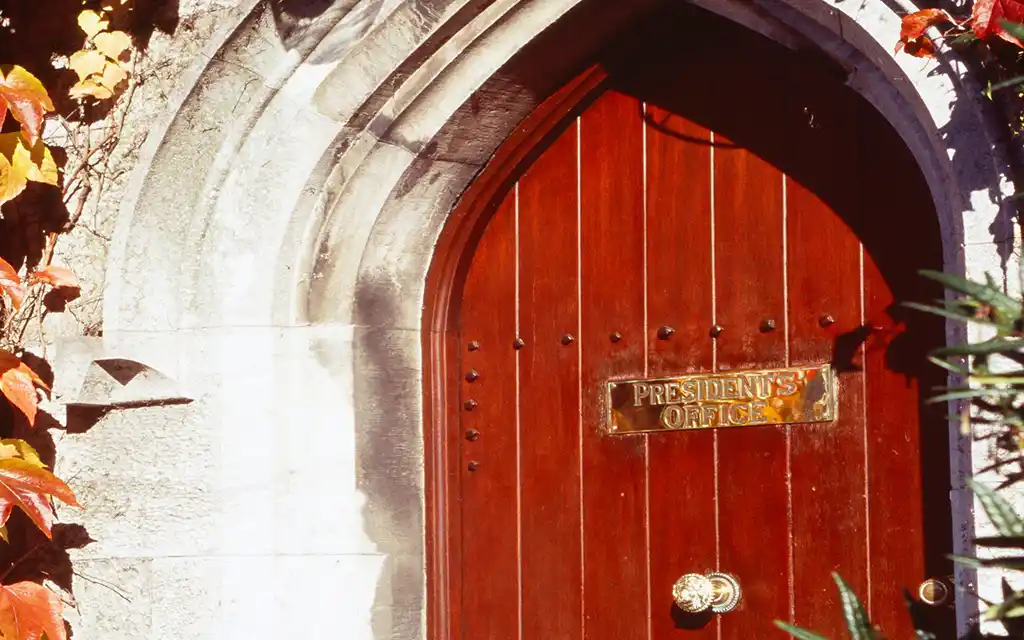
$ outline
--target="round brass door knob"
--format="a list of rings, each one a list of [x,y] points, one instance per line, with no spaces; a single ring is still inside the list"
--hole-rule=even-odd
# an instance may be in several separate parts
[[[922,602],[930,606],[938,607],[946,604],[950,602],[952,598],[952,592],[951,585],[945,580],[933,578],[929,578],[920,584],[918,594]]]
[[[740,586],[735,577],[725,573],[710,572],[705,574],[687,574],[679,578],[673,586],[672,593],[676,605],[683,611],[687,613],[700,613],[709,609],[713,612],[721,614],[729,612],[736,608],[740,600],[741,594]]]

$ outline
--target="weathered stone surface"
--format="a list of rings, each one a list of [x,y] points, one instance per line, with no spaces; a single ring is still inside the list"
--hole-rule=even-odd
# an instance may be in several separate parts
[[[379,555],[314,555],[279,555],[272,557],[206,557],[157,559],[152,562],[152,628],[149,637],[182,640],[207,640],[211,638],[244,638],[254,640],[269,640],[287,637],[342,637],[354,640],[373,640],[387,635],[371,635],[371,616],[377,581],[383,557]]]
[[[53,333],[77,333],[90,326],[93,337],[58,341],[53,352],[57,378],[55,416],[64,419],[61,403],[73,400],[95,359],[126,358],[160,371],[193,403],[115,411],[90,425],[72,412],[65,418],[82,426],[60,437],[58,472],[71,479],[87,510],[61,509],[62,518],[83,523],[97,542],[73,554],[78,567],[116,585],[129,599],[79,579],[76,638],[198,638],[329,637],[412,640],[424,637],[422,330],[423,283],[439,231],[458,197],[508,133],[542,96],[513,79],[544,73],[536,57],[515,57],[578,0],[479,2],[444,0],[338,0],[301,14],[292,3],[192,0],[180,3],[181,32],[154,38],[138,103],[128,117],[119,177],[87,214],[90,227],[111,241],[110,253],[77,268],[91,280],[79,322],[51,323]],[[854,3],[817,0],[767,0],[756,3],[704,3],[788,44],[812,41],[844,64],[853,85],[891,121],[922,166],[940,215],[947,269],[976,277],[991,271],[1010,285],[1017,266],[1013,228],[1005,214],[1005,165],[990,142],[982,104],[952,55],[939,63],[892,55],[900,17],[881,0]],[[964,547],[974,525],[961,477],[987,453],[952,434],[957,542]],[[102,250],[85,238],[66,255]]]
[[[74,565],[75,575],[74,580],[75,606],[66,608],[66,617],[71,624],[75,640],[134,640],[152,637],[152,571],[151,560],[147,558],[106,558],[102,559],[77,559]]]

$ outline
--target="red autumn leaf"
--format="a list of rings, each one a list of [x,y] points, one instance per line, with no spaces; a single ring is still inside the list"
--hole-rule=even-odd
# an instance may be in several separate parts
[[[30,426],[34,426],[38,405],[36,385],[48,390],[47,385],[20,358],[5,350],[0,349],[0,391],[10,403],[22,412],[28,420]]]
[[[30,277],[29,284],[43,283],[59,288],[65,287],[78,289],[80,286],[77,278],[71,270],[65,267],[51,265],[37,270]]]
[[[939,9],[923,9],[904,16],[902,20],[900,38],[895,48],[897,52],[902,48],[910,55],[917,57],[934,57],[935,51],[934,45],[925,34],[926,30],[943,22],[955,22],[947,12]]]
[[[8,108],[16,120],[21,123],[23,132],[31,147],[35,145],[41,135],[43,119],[46,112],[53,111],[54,107],[43,85],[36,77],[20,66],[15,66],[5,73],[0,68],[0,127],[2,127]]]
[[[975,0],[972,12],[972,27],[976,35],[983,40],[993,36],[1001,38],[1020,47],[1024,47],[1024,43],[1012,35],[1002,26],[1001,21],[1005,20],[1016,23],[1024,23],[1024,2],[1017,0]]]
[[[8,585],[0,585],[0,632],[4,640],[40,640],[45,632],[46,640],[67,640],[60,597],[42,585],[26,581]]]
[[[0,289],[4,293],[9,296],[13,307],[17,311],[20,307],[25,293],[24,288],[16,269],[5,260],[0,257]]]
[[[41,468],[31,461],[15,458],[0,459],[0,525],[6,524],[14,506],[19,507],[48,538],[52,538],[52,528],[55,516],[51,502],[52,496],[71,506],[80,506],[73,492],[66,484],[47,469]]]

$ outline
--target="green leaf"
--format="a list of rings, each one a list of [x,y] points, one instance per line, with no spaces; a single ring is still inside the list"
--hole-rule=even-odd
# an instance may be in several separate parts
[[[990,277],[986,275],[987,285],[980,284],[962,277],[938,271],[922,270],[920,274],[930,279],[934,280],[955,291],[962,293],[991,306],[1004,318],[1013,318],[1021,315],[1021,303],[1005,293],[997,287]]]
[[[985,559],[966,556],[951,555],[949,557],[959,564],[974,568],[999,568],[1013,570],[1020,570],[1024,569],[1024,556],[1018,556],[994,558],[989,558]]]
[[[1016,591],[1007,595],[1002,603],[998,603],[991,606],[982,614],[982,618],[988,620],[1003,620],[1003,619],[1024,617],[1024,592]]]
[[[774,623],[777,627],[785,631],[800,640],[828,640],[828,638],[805,629],[799,628],[778,620],[774,621]]]
[[[974,557],[951,554],[948,557],[956,563],[972,568],[982,568],[985,566],[983,560]]]
[[[982,506],[998,533],[1004,536],[1024,536],[1024,523],[1011,505],[1003,496],[983,485],[969,478],[967,484],[978,498]]]
[[[860,601],[852,589],[842,578],[839,574],[834,572],[832,576],[839,590],[844,614],[850,634],[851,640],[876,640],[877,636]]]
[[[1017,23],[1007,20],[1001,20],[1000,23],[1003,28],[1013,36],[1019,40],[1024,41],[1024,24]]]
[[[959,321],[994,326],[1001,326],[1003,325],[988,318],[980,317],[973,313],[970,313],[965,310],[952,310],[948,308],[911,302],[904,302],[901,306],[948,318]]]
[[[1009,548],[1017,548],[1024,549],[1024,536],[990,536],[986,537],[975,538],[974,543],[979,546],[986,547]]]
[[[950,372],[961,376],[965,376],[969,374],[969,370],[965,368],[962,368],[944,359],[933,356],[928,356],[928,360],[937,366]]]
[[[1024,384],[1024,376],[1019,375],[1020,371],[1003,374],[996,374],[972,376],[971,380],[979,384],[986,385],[995,385],[999,384],[1016,385]],[[1011,375],[1015,373],[1018,375]]]
[[[989,340],[977,343],[958,345],[937,349],[932,353],[937,356],[948,355],[987,355],[1011,352],[1015,352],[1024,346],[1024,339],[1018,338],[994,338]]]
[[[1024,85],[1024,75],[1022,75],[994,84],[989,87],[989,92],[995,92],[1003,89],[1020,86]]]
[[[1020,390],[1008,389],[978,388],[979,389],[964,388],[960,389],[955,389],[943,394],[926,399],[928,403],[937,403],[951,400],[962,399],[971,399],[989,397],[1012,396],[1016,396],[1020,394]]]
[[[980,40],[973,31],[969,31],[958,35],[948,40],[947,41],[950,46],[954,46],[967,44]]]

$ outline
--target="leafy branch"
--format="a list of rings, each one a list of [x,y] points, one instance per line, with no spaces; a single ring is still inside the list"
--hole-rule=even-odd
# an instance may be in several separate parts
[[[102,174],[122,127],[113,125],[98,144],[93,144],[88,122],[80,126],[86,130],[84,149],[76,145],[72,126],[57,113],[49,92],[42,82],[25,67],[0,65],[0,128],[8,131],[0,134],[0,205],[5,223],[11,221],[11,202],[22,199],[33,182],[59,191],[65,207],[76,201],[75,211],[59,230],[46,232],[38,264],[18,266],[0,256],[0,393],[10,408],[14,421],[36,429],[41,399],[49,394],[49,386],[31,366],[23,347],[26,329],[33,322],[41,323],[53,300],[69,302],[80,296],[80,283],[69,268],[51,263],[59,235],[75,228],[97,174]],[[68,93],[81,113],[87,105],[114,100],[132,85],[133,43],[130,34],[110,28],[115,10],[122,9],[129,0],[107,0],[99,10],[83,10],[76,19],[83,36],[82,46],[66,60],[66,66],[78,76]],[[24,438],[0,439],[0,539],[8,541],[7,522],[16,506],[47,539],[53,539],[55,518],[54,500],[79,507],[73,489],[50,471],[37,452]],[[39,548],[38,544],[0,573],[0,639],[14,640],[66,640],[61,596],[35,581],[5,582],[14,568]],[[64,152],[76,160],[71,173],[64,172],[52,152],[46,126],[49,121],[67,132]],[[4,126],[10,117],[18,127]]]

